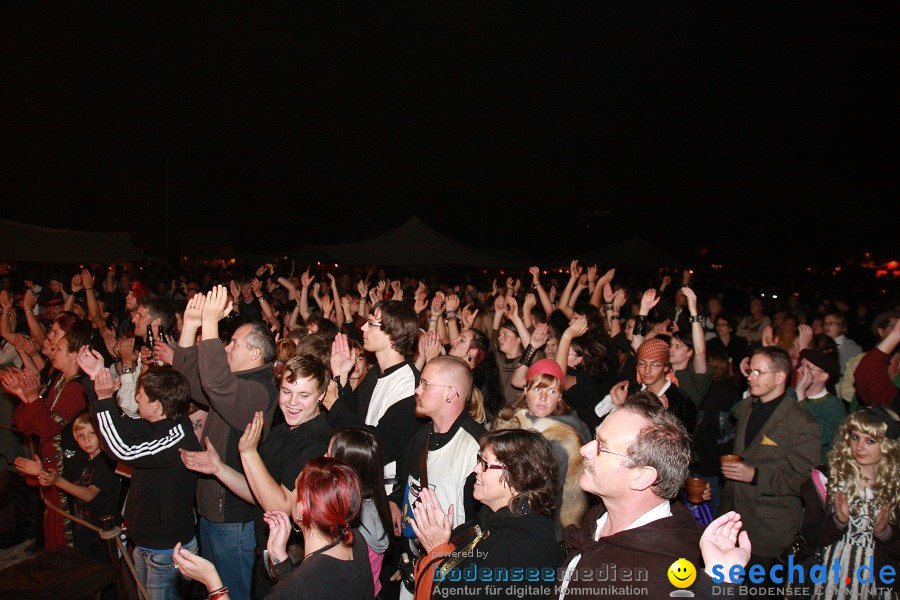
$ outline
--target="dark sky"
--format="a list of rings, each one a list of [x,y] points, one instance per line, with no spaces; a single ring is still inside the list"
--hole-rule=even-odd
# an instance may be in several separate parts
[[[584,249],[637,232],[686,258],[705,246],[713,256],[747,259],[753,246],[771,249],[776,257],[849,255],[866,249],[897,250],[900,47],[895,9],[845,3],[842,7],[674,4],[609,6],[605,3],[481,3],[361,5],[302,4],[288,7],[211,3],[166,8],[155,3],[103,5],[3,3],[0,7],[0,187],[5,218],[59,227],[130,231],[141,244],[158,245],[164,234],[167,157],[173,241],[189,226],[234,228],[240,249],[261,250],[333,242],[381,232],[415,214],[462,241],[523,249],[548,257]]]

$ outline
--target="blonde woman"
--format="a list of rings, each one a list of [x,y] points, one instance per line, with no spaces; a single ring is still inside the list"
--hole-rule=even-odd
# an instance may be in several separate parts
[[[806,510],[802,532],[811,545],[825,546],[821,563],[829,568],[836,560],[840,565],[840,578],[836,580],[831,571],[826,583],[817,584],[813,597],[817,599],[848,598],[897,598],[896,591],[878,578],[883,565],[891,565],[897,573],[900,563],[900,536],[896,523],[897,507],[900,500],[900,447],[897,440],[900,435],[900,423],[896,414],[882,407],[871,407],[846,417],[835,439],[835,444],[829,455],[827,482],[819,471],[813,471],[811,479],[805,487]],[[867,573],[870,560],[874,562],[874,578]],[[856,576],[858,568],[866,565],[862,578]],[[821,503],[822,491],[826,493],[827,505]],[[810,488],[819,492],[812,494]]]

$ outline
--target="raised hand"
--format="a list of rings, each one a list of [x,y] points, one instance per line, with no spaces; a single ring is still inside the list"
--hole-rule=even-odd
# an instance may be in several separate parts
[[[800,324],[798,327],[799,333],[797,339],[797,351],[806,349],[811,347],[813,336],[814,335],[811,326],[804,324]]]
[[[453,520],[454,506],[450,505],[448,512],[444,513],[436,494],[430,489],[422,489],[418,499],[413,505],[412,509],[414,517],[410,524],[419,541],[428,553],[434,548],[449,541]]]
[[[384,296],[387,285],[387,281],[383,280],[379,280],[376,286],[378,300],[383,300]]]
[[[81,272],[81,282],[85,289],[93,289],[95,282],[95,278],[89,269],[83,269]]]
[[[152,357],[155,361],[159,361],[163,363],[172,366],[174,359],[174,349],[166,343],[156,343],[153,348],[152,353]]]
[[[267,542],[267,549],[270,555],[280,562],[286,559],[287,554],[286,550],[287,544],[292,528],[290,518],[284,511],[266,511],[263,516],[263,519],[269,528],[269,536]]]
[[[578,264],[578,260],[571,260],[570,267],[570,278],[577,280],[579,279],[583,272],[583,268]]]
[[[540,285],[540,268],[537,266],[533,266],[528,269],[532,277],[533,281],[533,285],[536,286]]]
[[[448,312],[451,311],[457,311],[459,307],[460,303],[460,299],[458,295],[451,293],[445,297],[445,308]]]
[[[477,308],[473,309],[471,305],[467,305],[463,308],[462,315],[462,324],[464,329],[470,329],[473,327],[475,319],[479,311]]]
[[[587,332],[588,328],[587,317],[584,315],[579,315],[572,318],[569,325],[564,333],[573,338],[582,336]]]
[[[262,294],[262,282],[257,278],[253,278],[250,283],[253,294],[258,297]]]
[[[13,305],[13,299],[10,295],[7,290],[0,290],[0,309],[4,312],[11,312]]]
[[[883,539],[889,531],[889,521],[891,514],[891,508],[890,504],[885,504],[878,512],[874,521],[873,529],[874,535]]]
[[[838,491],[835,495],[834,503],[835,517],[841,525],[845,525],[848,523],[850,516],[850,510],[848,501],[844,492]]]
[[[330,294],[326,294],[321,297],[321,306],[324,318],[330,319],[334,304]]]
[[[537,300],[534,294],[529,292],[530,293],[526,293],[523,303],[523,313],[530,313],[536,304]]]
[[[549,326],[545,323],[541,323],[536,325],[531,335],[530,345],[538,349],[542,348],[546,343],[549,336]]]
[[[441,347],[438,335],[436,331],[428,331],[420,336],[418,346],[420,355],[425,357],[426,363],[440,355]]]
[[[33,310],[37,302],[37,296],[31,289],[27,289],[25,293],[23,300],[23,307],[26,312]]]
[[[514,321],[519,318],[518,311],[518,304],[514,296],[507,296],[505,300],[503,312],[505,317],[511,321]]]
[[[190,451],[183,449],[179,450],[182,462],[187,469],[198,472],[211,475],[216,475],[219,471],[221,467],[221,459],[208,437],[203,440],[207,449],[204,451]]]
[[[361,279],[357,283],[357,289],[360,295],[360,298],[364,300],[368,295],[369,289],[365,281]]]
[[[104,366],[104,360],[101,354],[95,350],[92,350],[89,345],[83,345],[78,351],[76,360],[79,366],[82,370],[92,381],[96,378],[97,374]]]
[[[60,476],[59,472],[55,470],[50,471],[42,469],[37,476],[39,482],[41,486],[47,487],[55,485],[58,480],[59,480]]]
[[[137,354],[134,350],[135,338],[131,337],[122,337],[117,344],[118,349],[117,352],[119,357],[124,366],[134,367],[137,362]]]
[[[614,405],[619,408],[623,406],[628,394],[629,382],[625,380],[614,385],[609,392]]]
[[[226,316],[231,311],[233,304],[225,287],[220,285],[215,285],[207,296],[201,310],[201,316],[202,322],[207,322],[212,324],[216,324]]]
[[[417,295],[414,302],[414,310],[417,315],[427,308],[427,299],[423,296]]]
[[[310,276],[309,271],[309,267],[303,272],[301,274],[301,284],[303,288],[308,288],[313,282],[316,276]]]
[[[620,288],[615,291],[613,296],[612,301],[613,308],[617,311],[619,311],[625,303],[626,299],[626,296],[624,288]]]
[[[432,301],[431,306],[431,315],[439,315],[443,314],[444,308],[444,299],[445,297],[443,292],[437,291]]]
[[[237,300],[241,295],[240,289],[235,280],[229,280],[229,287],[231,295],[234,300]]]
[[[498,295],[495,299],[493,303],[494,313],[498,312],[502,313],[505,311],[507,300],[506,296]]]
[[[640,309],[639,314],[644,316],[649,315],[650,311],[658,304],[661,298],[657,296],[656,289],[650,288],[644,292],[640,302]]]
[[[42,467],[41,458],[37,455],[33,455],[33,459],[31,459],[20,457],[15,458],[14,463],[17,470],[20,473],[37,477],[41,473]]]
[[[697,297],[696,293],[688,286],[681,287],[681,292],[685,295],[687,302],[688,307],[690,315],[695,315],[699,314],[698,310]]]
[[[596,283],[597,277],[598,268],[596,264],[587,266],[587,281],[590,283]]]
[[[398,300],[402,300],[403,296],[403,291],[401,283],[399,280],[391,281],[391,288],[393,293],[391,298]]]
[[[264,416],[262,411],[257,411],[254,416],[251,422],[246,426],[245,431],[239,440],[238,445],[238,449],[241,454],[251,453],[256,451],[261,438],[264,425]]]
[[[185,576],[201,583],[209,590],[217,589],[222,587],[222,581],[214,565],[210,561],[183,548],[180,541],[175,545],[172,556],[172,559],[177,569]]]
[[[734,566],[745,567],[749,562],[752,549],[749,537],[746,531],[741,531],[742,525],[740,514],[731,511],[712,521],[705,529],[700,539],[700,548],[707,574],[714,576],[712,569],[714,565],[722,565],[725,573],[730,573]]]
[[[98,400],[111,398],[116,391],[120,388],[121,383],[121,379],[113,379],[112,375],[109,369],[104,367],[98,371],[94,379],[94,389]]]

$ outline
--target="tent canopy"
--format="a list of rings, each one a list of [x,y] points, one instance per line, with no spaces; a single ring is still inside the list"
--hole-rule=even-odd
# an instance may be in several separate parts
[[[71,263],[133,261],[144,260],[144,255],[131,241],[129,234],[124,232],[88,232],[57,229],[28,225],[0,219],[0,260],[53,263]]]
[[[528,261],[522,257],[483,251],[456,241],[434,229],[415,216],[403,224],[380,235],[361,241],[338,244],[304,247],[304,254],[341,263],[358,265],[373,264],[385,266],[446,266],[455,265],[494,268],[513,268],[527,266]]]

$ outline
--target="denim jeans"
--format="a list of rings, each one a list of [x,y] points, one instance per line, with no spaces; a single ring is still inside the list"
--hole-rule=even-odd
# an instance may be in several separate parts
[[[250,600],[251,586],[256,544],[253,522],[219,523],[200,517],[201,555],[215,565],[224,585],[229,588],[229,595],[232,600]]]
[[[155,551],[136,547],[133,551],[133,559],[136,572],[146,587],[151,600],[179,600],[188,598],[188,592],[189,580],[182,576],[175,567],[172,558],[172,551]],[[197,541],[195,537],[190,542],[183,544],[183,547],[193,553],[197,552]]]

